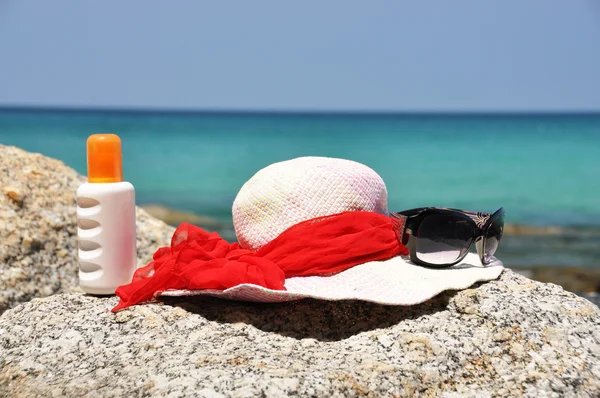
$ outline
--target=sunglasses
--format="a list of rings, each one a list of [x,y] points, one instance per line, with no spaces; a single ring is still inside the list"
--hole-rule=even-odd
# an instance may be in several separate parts
[[[492,214],[444,208],[427,207],[408,210],[389,214],[397,229],[399,238],[408,249],[410,253],[410,260],[416,264],[434,267],[447,267],[458,263],[464,259],[474,242],[482,264],[486,265],[490,263],[502,237],[504,225],[504,209],[500,208]]]

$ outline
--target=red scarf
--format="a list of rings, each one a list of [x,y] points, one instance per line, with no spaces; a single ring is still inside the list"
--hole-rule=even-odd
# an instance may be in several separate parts
[[[215,232],[210,233],[198,227],[185,223],[181,224],[174,233],[170,247],[157,249],[152,262],[136,271],[131,283],[119,287],[115,293],[121,298],[113,312],[147,301],[168,289],[186,289],[191,290],[214,289],[222,290],[244,283],[256,284],[274,290],[285,290],[284,283],[286,278],[298,276],[331,275],[366,262],[384,260],[403,254],[408,254],[408,250],[399,242],[395,225],[387,216],[372,212],[347,212],[305,221],[291,227],[267,244],[256,251],[241,248],[238,243],[228,243]]]

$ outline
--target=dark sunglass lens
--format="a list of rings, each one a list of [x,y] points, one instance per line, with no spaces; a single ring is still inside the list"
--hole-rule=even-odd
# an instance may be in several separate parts
[[[417,256],[420,260],[429,264],[438,265],[452,264],[461,258],[470,247],[473,237],[473,225],[467,220],[450,215],[443,214],[441,215],[431,215],[423,220],[418,231],[417,248]]]
[[[484,246],[484,263],[489,263],[497,249],[503,234],[504,220],[504,215],[502,215],[493,222],[488,228],[487,235]]]

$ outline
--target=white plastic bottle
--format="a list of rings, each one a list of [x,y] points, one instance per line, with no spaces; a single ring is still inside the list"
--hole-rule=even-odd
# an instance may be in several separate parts
[[[77,191],[77,199],[79,278],[80,286],[86,293],[101,295],[114,294],[117,287],[131,282],[137,265],[136,246],[135,192],[133,184],[123,181],[122,168],[121,139],[115,134],[94,134],[87,139],[88,182],[80,186]]]

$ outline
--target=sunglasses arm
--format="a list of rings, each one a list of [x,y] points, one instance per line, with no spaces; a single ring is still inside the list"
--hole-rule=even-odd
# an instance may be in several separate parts
[[[402,244],[406,244],[408,240],[408,236],[405,234],[406,226],[406,221],[408,217],[399,213],[390,213],[389,217],[391,220],[398,239]]]

